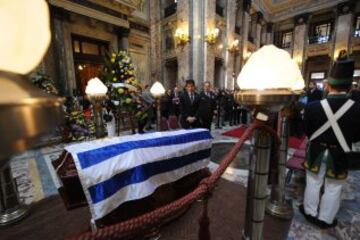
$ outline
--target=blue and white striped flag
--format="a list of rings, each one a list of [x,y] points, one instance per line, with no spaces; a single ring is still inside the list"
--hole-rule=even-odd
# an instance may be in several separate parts
[[[208,130],[204,129],[194,129],[192,130],[182,130],[167,132],[158,132],[140,135],[134,135],[103,139],[71,145],[65,148],[68,152],[72,154],[78,173],[79,177],[89,204],[92,217],[95,220],[103,217],[123,203],[127,201],[143,198],[150,195],[160,186],[167,183],[173,182],[189,174],[206,167],[209,163],[211,144],[211,136]]]

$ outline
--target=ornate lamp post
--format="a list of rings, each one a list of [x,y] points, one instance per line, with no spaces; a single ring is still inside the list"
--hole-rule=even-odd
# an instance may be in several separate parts
[[[161,97],[165,94],[165,89],[161,83],[157,81],[152,85],[151,89],[150,87],[150,92],[156,100],[157,112],[157,130],[160,131],[160,122],[161,118],[160,109],[160,101]]]
[[[49,10],[46,1],[42,0],[25,1],[20,4],[16,1],[9,0],[5,0],[1,2],[0,13],[0,27],[5,33],[0,39],[0,150],[0,225],[7,225],[20,220],[28,214],[28,208],[20,203],[16,186],[11,171],[9,164],[12,155],[22,152],[37,145],[39,138],[57,126],[61,117],[61,107],[62,99],[47,94],[32,85],[25,75],[35,68],[41,61],[49,45],[51,37],[49,21]]]
[[[95,126],[96,130],[96,138],[100,138],[104,137],[104,127],[102,115],[102,103],[105,98],[106,98],[107,88],[102,82],[101,80],[97,78],[92,78],[94,79],[89,80],[85,91],[89,99],[92,103],[94,107]]]
[[[235,98],[239,103],[247,105],[252,108],[257,112],[257,119],[267,121],[270,113],[279,112],[285,105],[291,101],[295,93],[294,91],[302,89],[304,84],[300,71],[297,65],[286,51],[279,49],[272,45],[268,45],[263,47],[252,55],[247,62],[239,75],[237,80],[240,91],[236,93]],[[253,142],[255,150],[255,154],[251,160],[248,183],[248,190],[246,216],[245,220],[244,239],[263,239],[263,224],[267,199],[267,184],[269,168],[271,139],[267,133],[261,130],[257,130],[254,135]]]

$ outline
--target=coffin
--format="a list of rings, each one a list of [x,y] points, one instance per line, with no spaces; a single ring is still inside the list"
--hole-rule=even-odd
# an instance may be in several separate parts
[[[160,186],[154,193],[149,196],[142,199],[125,202],[116,209],[104,217],[95,221],[97,227],[101,227],[124,221],[151,211],[175,200],[187,194],[197,187],[200,181],[204,178],[210,175],[209,169],[205,168],[188,175],[174,182]],[[69,210],[80,207],[88,206],[83,189],[81,185],[72,155],[65,151],[52,163],[62,184],[59,190],[60,195],[63,200],[65,207]],[[171,218],[166,220],[163,224],[181,215],[187,209],[182,209],[178,214],[174,214]]]

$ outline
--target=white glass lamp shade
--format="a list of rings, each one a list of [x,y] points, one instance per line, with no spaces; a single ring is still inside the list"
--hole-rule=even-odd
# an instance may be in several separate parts
[[[242,90],[261,90],[286,89],[292,91],[302,90],[304,86],[304,81],[297,63],[292,59],[287,51],[278,48],[273,45],[266,45],[261,48],[252,54],[244,66],[237,79],[238,86]]]
[[[93,97],[100,96],[98,97],[105,96],[108,90],[108,89],[104,84],[99,78],[93,78],[88,81],[85,91],[86,93],[89,97]]]
[[[1,31],[0,44],[0,70],[21,74],[27,74],[39,64],[47,50],[51,39],[51,35],[49,19],[49,12],[48,5],[45,0],[33,0],[29,1],[19,0],[0,0],[0,27]]]
[[[150,93],[155,97],[160,97],[165,94],[165,89],[161,83],[157,81],[152,85],[152,87],[150,89]]]

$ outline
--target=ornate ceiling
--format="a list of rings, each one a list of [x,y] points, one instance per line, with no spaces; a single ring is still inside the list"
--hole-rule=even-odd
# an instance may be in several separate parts
[[[258,5],[261,10],[265,12],[264,16],[265,14],[272,21],[279,21],[288,18],[290,18],[303,13],[317,11],[321,9],[329,8],[333,7],[342,2],[347,0],[254,0],[253,2]]]
[[[307,5],[312,2],[314,2],[314,0],[261,0],[262,4],[266,11],[269,15],[290,9],[303,5]]]

